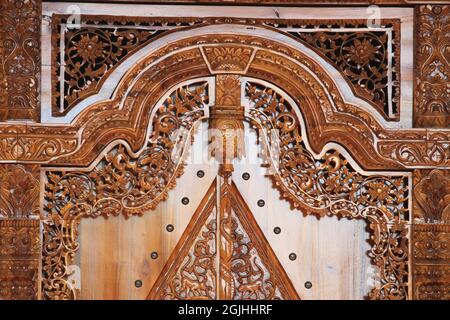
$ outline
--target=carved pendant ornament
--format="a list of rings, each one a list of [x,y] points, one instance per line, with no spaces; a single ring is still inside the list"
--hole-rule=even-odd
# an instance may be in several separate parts
[[[52,16],[51,103],[46,107],[55,124],[40,123],[40,18],[40,1],[8,1],[1,5],[0,17],[9,33],[0,46],[0,120],[33,120],[0,122],[0,185],[0,298],[78,299],[81,291],[70,279],[80,246],[78,226],[86,218],[151,214],[158,204],[165,201],[181,176],[199,124],[209,122],[209,155],[220,164],[219,172],[148,294],[148,299],[300,299],[303,292],[297,292],[232,179],[235,161],[245,154],[246,123],[257,133],[261,160],[274,187],[298,214],[365,220],[370,234],[368,255],[379,273],[378,282],[366,296],[371,299],[449,299],[449,260],[448,256],[450,137],[448,114],[448,5],[418,6],[416,14],[418,48],[415,71],[414,124],[425,128],[400,129],[400,87],[401,19],[383,19],[376,31],[363,28],[365,21],[353,19],[339,21],[235,18],[165,18],[101,16],[83,16],[77,29],[70,25],[68,16],[56,14]],[[180,37],[178,31],[190,31]]]

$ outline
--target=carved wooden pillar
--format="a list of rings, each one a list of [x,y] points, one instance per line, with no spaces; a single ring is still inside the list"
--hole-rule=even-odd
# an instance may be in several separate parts
[[[425,127],[446,128],[450,127],[450,93],[449,89],[450,77],[450,65],[448,59],[448,47],[450,40],[450,34],[449,30],[450,22],[450,6],[446,5],[423,5],[416,8],[416,45],[415,70],[415,78],[416,84],[414,110],[414,123],[416,127]]]
[[[413,299],[430,299],[434,300],[439,299],[450,300],[450,254],[449,248],[450,240],[450,170],[416,170],[414,173],[414,201],[413,206],[414,212],[413,235]]]
[[[38,290],[38,272],[41,248],[40,243],[39,198],[39,165],[0,165],[0,299],[36,299]]]
[[[41,59],[40,42],[41,20],[41,0],[1,0],[0,6],[0,121],[13,120],[28,120],[39,121],[40,117],[40,103],[39,98]]]

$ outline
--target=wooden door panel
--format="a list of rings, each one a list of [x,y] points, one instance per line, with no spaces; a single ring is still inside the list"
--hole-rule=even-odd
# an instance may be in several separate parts
[[[158,205],[157,209],[146,212],[141,216],[134,216],[127,218],[122,216],[105,219],[101,217],[95,219],[83,220],[80,226],[80,241],[79,260],[81,272],[81,299],[145,299],[189,222],[195,210],[215,176],[217,168],[213,166],[210,167],[192,164],[185,167],[184,174],[175,188],[169,192],[168,199]],[[181,202],[184,197],[189,198],[189,202],[186,206]],[[135,287],[135,280],[143,281],[141,287]],[[197,174],[200,169],[204,172],[204,176],[200,179]],[[173,231],[168,233],[167,228],[168,224],[173,225]],[[158,258],[152,259],[151,252],[157,252]]]

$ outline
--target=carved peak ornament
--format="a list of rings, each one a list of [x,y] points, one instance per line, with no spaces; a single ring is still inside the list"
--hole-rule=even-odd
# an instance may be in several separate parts
[[[203,51],[206,58],[211,71],[211,73],[244,73],[246,72],[253,57],[254,53],[254,49],[250,47],[231,45],[224,45],[220,46],[207,46],[203,47]]]
[[[224,182],[221,187],[220,195],[221,201],[217,208],[216,189],[217,181],[214,181],[199,206],[165,266],[148,295],[148,299],[176,300],[180,299],[189,300],[217,299],[224,300],[259,300],[298,299],[300,298],[250,211],[235,185]],[[220,278],[218,275],[217,264],[220,269]]]

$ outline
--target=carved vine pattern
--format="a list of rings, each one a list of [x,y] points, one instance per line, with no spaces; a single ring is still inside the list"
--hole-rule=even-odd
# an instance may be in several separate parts
[[[119,215],[140,215],[146,210],[154,208],[159,202],[166,199],[169,190],[174,187],[176,178],[183,173],[183,153],[177,155],[176,150],[184,150],[184,144],[189,142],[182,139],[186,134],[181,131],[191,131],[195,122],[204,115],[203,107],[208,101],[207,82],[194,84],[176,89],[157,110],[152,123],[152,133],[145,148],[137,155],[132,154],[121,144],[114,147],[106,154],[91,172],[72,172],[48,171],[45,193],[45,213],[48,220],[44,225],[44,235],[43,288],[44,298],[53,299],[59,298],[70,299],[76,297],[76,291],[66,280],[67,267],[71,262],[78,248],[77,237],[77,226],[81,217],[89,217]]]
[[[314,33],[296,32],[289,32],[296,37],[302,40],[321,53],[325,58],[333,63],[350,81],[354,85],[353,87],[357,94],[363,97],[368,101],[374,103],[380,111],[385,117],[390,114],[390,103],[392,103],[392,113],[397,120],[400,113],[398,113],[400,92],[399,71],[397,67],[400,65],[399,60],[399,49],[395,48],[400,44],[399,29],[398,25],[389,24],[383,27],[391,30],[393,39],[391,42],[386,31],[338,32],[331,32],[323,31]],[[392,54],[393,58],[390,62],[390,45],[392,45]],[[392,87],[389,87],[389,82],[391,76]],[[392,93],[388,92],[391,88],[394,92]],[[329,28],[330,24],[322,27]],[[391,71],[390,64],[394,67]]]
[[[256,128],[261,128],[264,139],[272,144],[279,140],[278,148],[265,148],[265,160],[270,167],[274,186],[280,190],[282,198],[287,199],[293,207],[298,207],[304,210],[306,214],[315,214],[319,216],[332,215],[348,218],[366,219],[372,232],[371,239],[372,247],[369,254],[374,264],[380,268],[381,278],[381,286],[373,288],[368,297],[374,299],[406,299],[408,295],[407,283],[408,267],[408,255],[407,224],[409,211],[408,204],[408,182],[406,177],[377,175],[371,176],[364,176],[356,172],[341,153],[330,148],[319,160],[307,150],[301,132],[300,122],[289,103],[278,93],[272,89],[253,83],[247,83],[246,94],[253,105],[248,115],[251,122]],[[278,157],[278,162],[273,161]]]

